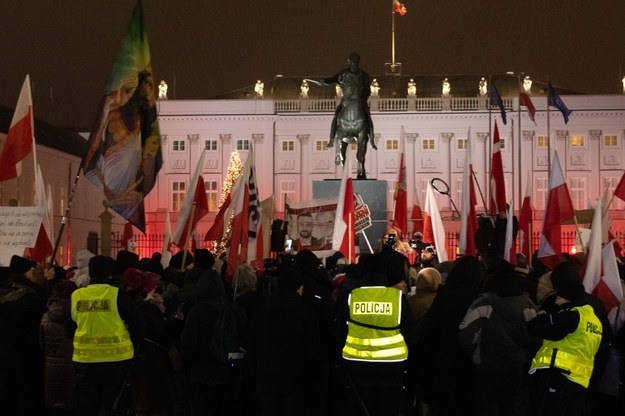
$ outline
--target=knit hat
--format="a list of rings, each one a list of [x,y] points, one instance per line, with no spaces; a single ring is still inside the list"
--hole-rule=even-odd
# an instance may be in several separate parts
[[[96,255],[94,254],[88,250],[84,249],[81,249],[77,254],[76,259],[76,266],[79,268],[84,268],[88,267],[90,259]]]
[[[113,273],[114,260],[108,256],[96,255],[89,260],[89,275],[94,278],[98,278],[105,279],[111,277]]]
[[[197,249],[194,253],[194,267],[196,267],[204,270],[211,269],[215,262],[213,254],[207,249]]]
[[[10,263],[9,270],[13,273],[18,275],[22,275],[29,271],[33,267],[35,266],[35,263],[28,259],[14,254],[11,258]]]
[[[277,272],[278,286],[279,288],[284,290],[295,291],[299,289],[303,285],[304,279],[302,274],[297,270],[291,267],[280,267]]]
[[[116,272],[121,275],[127,269],[132,267],[136,267],[139,260],[139,256],[131,251],[124,250],[120,250],[117,254],[115,262],[116,268]]]
[[[569,300],[574,302],[583,299],[586,293],[583,285],[580,280],[565,279],[558,283],[560,284],[556,290],[556,294],[562,298]]]

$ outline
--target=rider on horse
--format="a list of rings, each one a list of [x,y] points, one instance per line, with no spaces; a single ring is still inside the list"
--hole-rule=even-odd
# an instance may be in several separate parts
[[[367,141],[371,141],[372,148],[377,149],[374,140],[374,129],[369,108],[367,101],[370,94],[369,75],[359,67],[360,56],[356,53],[351,53],[348,58],[349,67],[341,71],[334,76],[323,80],[325,85],[338,84],[343,90],[343,97],[335,112],[331,127],[330,137],[327,147],[333,147],[335,140],[339,141],[337,148],[336,164],[343,164],[344,149],[347,144],[357,142],[359,147],[357,157],[359,163],[358,176],[361,180],[366,178],[364,168],[364,156],[366,152]],[[349,123],[353,128],[343,126],[342,122]],[[353,109],[354,104],[358,107]]]

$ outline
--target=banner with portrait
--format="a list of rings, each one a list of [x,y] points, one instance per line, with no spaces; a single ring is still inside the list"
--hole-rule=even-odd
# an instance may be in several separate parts
[[[332,254],[332,238],[338,197],[295,202],[286,201],[286,219],[288,222],[288,237],[292,240],[291,245],[293,251],[308,250],[316,252],[318,257],[324,257]]]

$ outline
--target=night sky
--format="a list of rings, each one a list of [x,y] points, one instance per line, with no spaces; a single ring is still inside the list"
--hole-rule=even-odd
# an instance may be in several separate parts
[[[385,62],[391,62],[391,0],[237,0],[144,0],[144,10],[156,81],[164,79],[169,83],[169,98],[203,99],[231,90],[252,85],[256,79],[269,80],[276,75],[320,77],[332,75],[346,64],[346,56],[352,51],[362,54],[361,66],[373,76],[382,74]],[[555,85],[579,92],[595,94],[621,94],[621,79],[625,72],[625,0],[554,0],[532,1],[486,0],[404,0],[408,13],[395,18],[395,60],[402,63],[404,75],[500,74],[507,71],[524,72],[536,80],[546,81],[548,76]],[[135,0],[2,0],[0,12],[0,104],[14,108],[25,76],[29,72],[34,83],[33,99],[35,116],[56,125],[87,131],[93,121],[99,100],[109,76],[115,53],[134,6]]]

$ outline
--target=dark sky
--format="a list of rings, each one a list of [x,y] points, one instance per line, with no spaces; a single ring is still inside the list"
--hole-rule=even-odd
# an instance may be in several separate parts
[[[170,98],[200,99],[253,84],[256,79],[267,80],[278,74],[289,76],[328,76],[345,66],[348,53],[354,50],[362,55],[361,66],[373,76],[383,73],[384,63],[391,61],[391,0],[143,0],[155,78],[168,81]],[[625,0],[553,0],[531,1],[489,0],[404,0],[408,13],[395,19],[396,61],[402,63],[404,75],[499,74],[507,71],[524,72],[541,81],[550,78],[555,85],[581,92],[597,94],[621,94],[621,78],[625,70]],[[135,0],[2,0],[0,15],[0,104],[14,108],[25,74],[30,73],[33,84],[34,115],[57,125],[86,130],[92,124],[99,100],[109,76],[116,51],[134,5]]]

